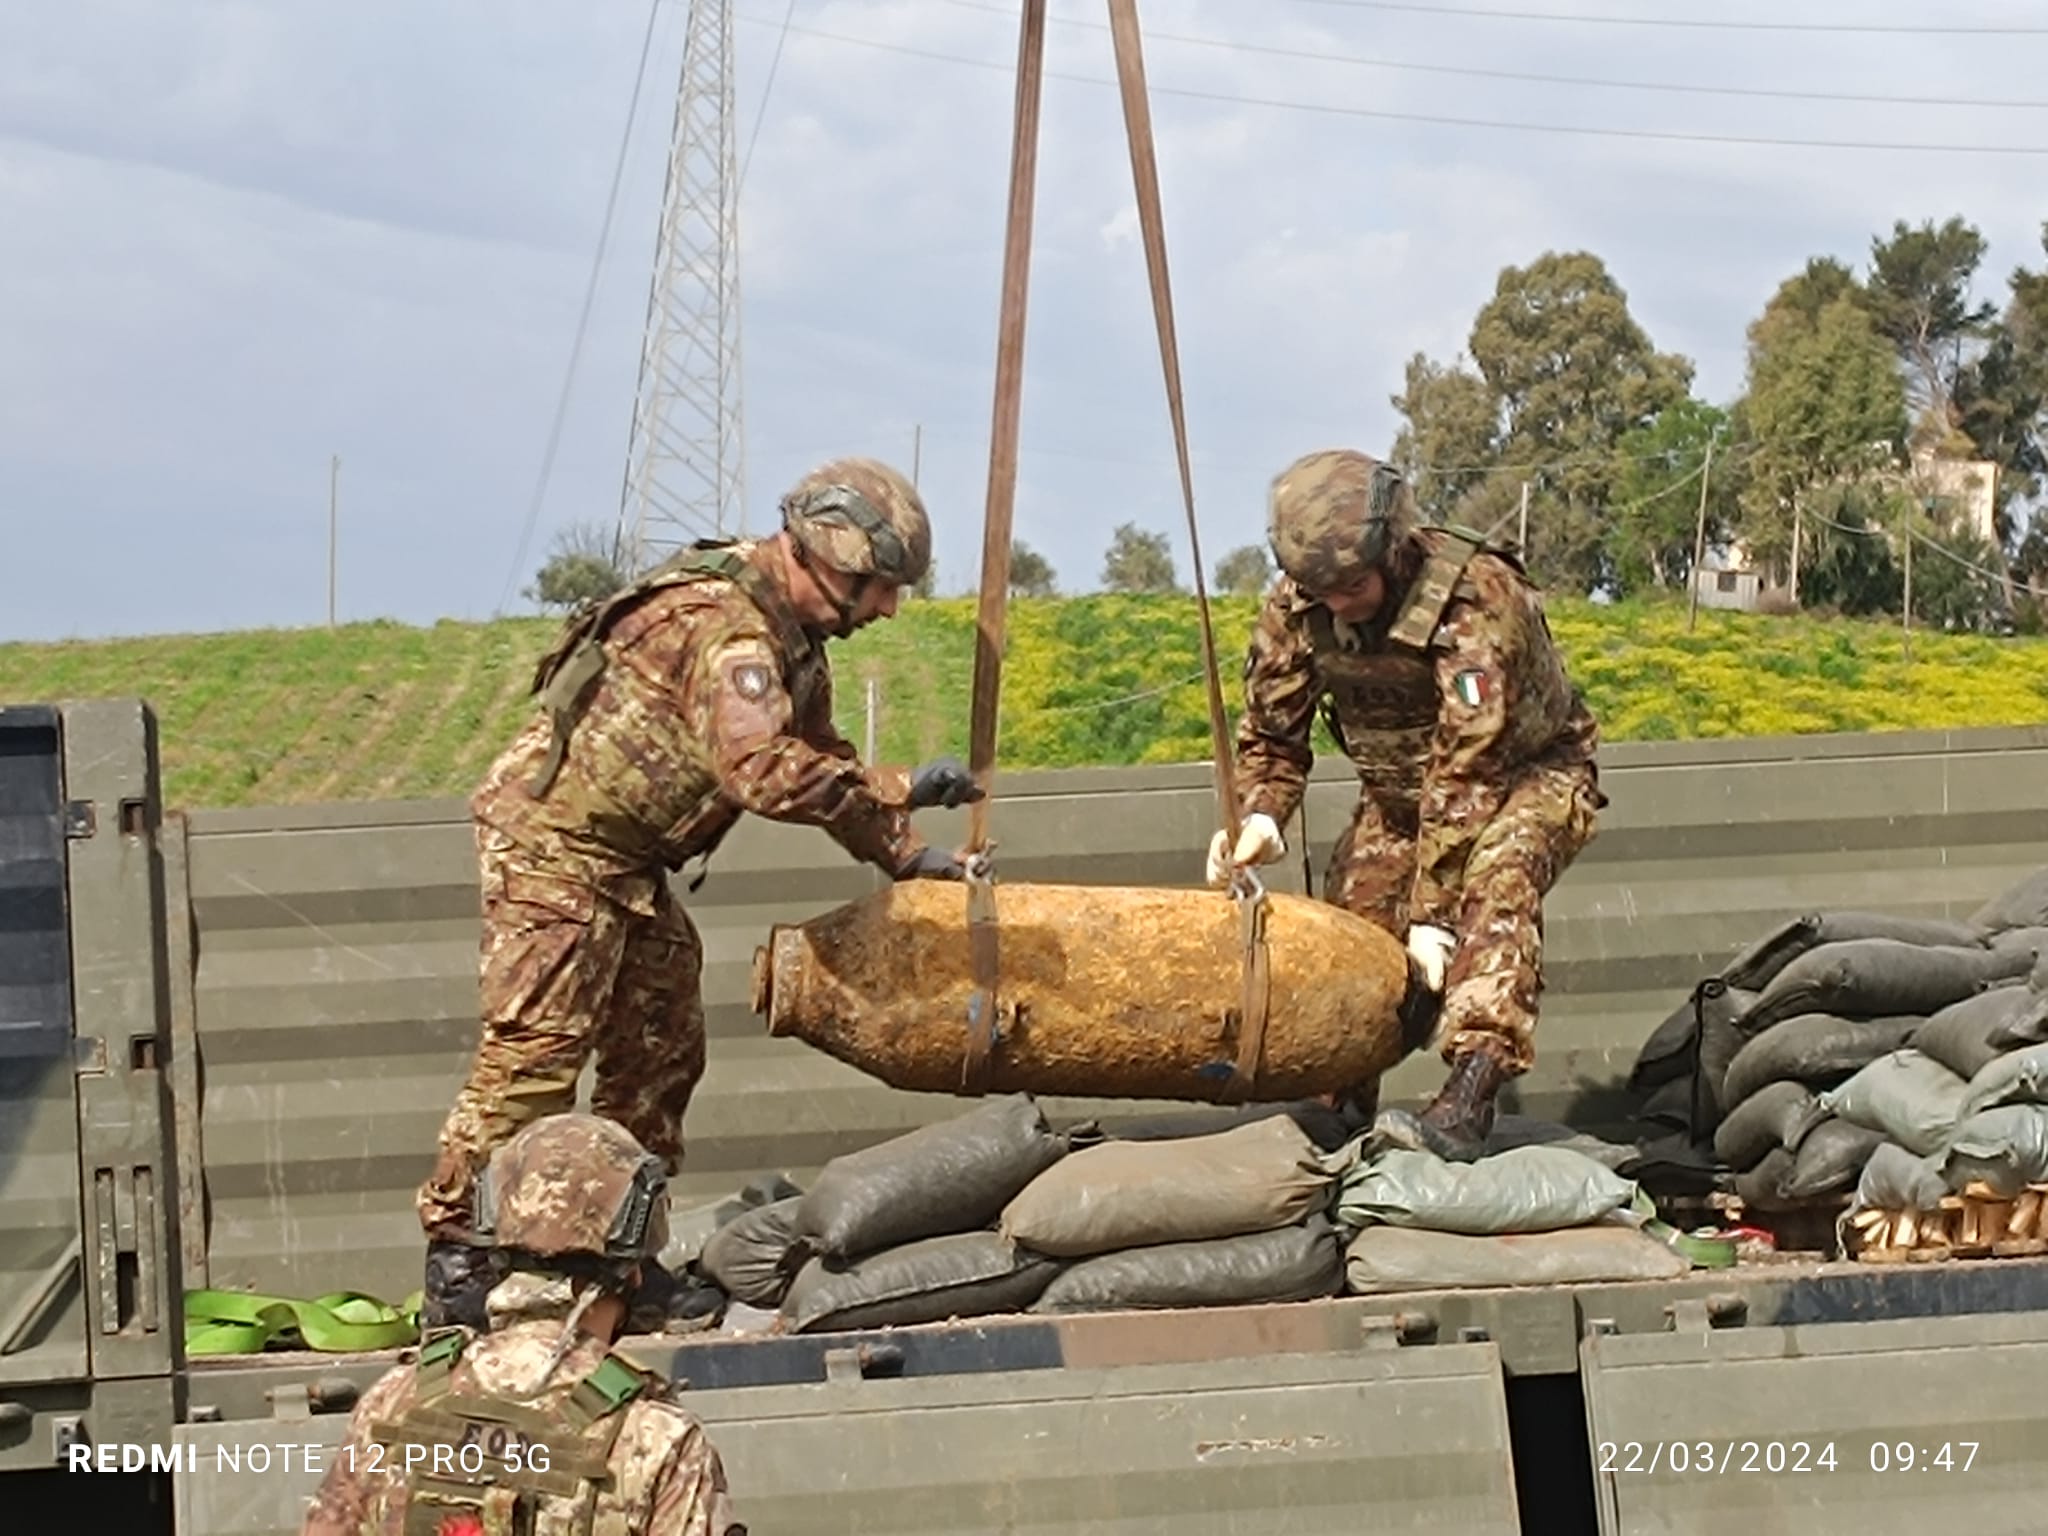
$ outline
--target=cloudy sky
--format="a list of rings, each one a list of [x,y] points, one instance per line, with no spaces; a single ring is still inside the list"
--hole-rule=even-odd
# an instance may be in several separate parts
[[[329,455],[341,456],[340,615],[422,623],[510,610],[559,529],[616,520],[686,3],[660,3],[646,83],[553,473],[528,531],[649,16],[645,1],[14,0],[0,22],[0,640],[319,623],[325,620]],[[1890,221],[1964,214],[1989,236],[1988,297],[2015,263],[2037,261],[2048,186],[2047,4],[1948,3],[1948,36],[1841,29],[1927,25],[1934,11],[1895,0],[1669,5],[1643,0],[1426,0],[1144,0],[1147,44],[1205,554],[1256,538],[1271,473],[1310,447],[1388,445],[1404,358],[1456,355],[1500,268],[1558,248],[1600,253],[1657,344],[1695,359],[1699,393],[1724,402],[1740,388],[1742,329],[1779,280],[1816,252],[1858,261]],[[1015,0],[737,0],[739,137],[753,146],[741,203],[748,504],[754,529],[806,464],[845,451],[909,461],[918,429],[943,591],[965,587],[979,558],[1016,33]],[[1185,580],[1188,558],[1102,5],[1053,0],[1016,524],[1071,588],[1093,586],[1110,526],[1126,519],[1171,533]],[[1696,27],[1526,20],[1540,11],[1763,24]],[[2034,28],[2018,35],[1962,35],[1969,24]]]

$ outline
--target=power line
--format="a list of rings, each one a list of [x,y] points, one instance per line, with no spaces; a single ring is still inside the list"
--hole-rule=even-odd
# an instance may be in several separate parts
[[[1799,139],[1775,136],[1715,134],[1496,120],[1324,104],[1152,85],[1150,93],[1238,106],[1251,106],[1335,116],[1503,131],[1730,146],[1986,155],[2048,156],[2048,146],[1931,144],[1910,142]],[[788,30],[831,42],[1013,74],[1013,64],[973,58],[793,25]],[[1048,70],[1045,77],[1114,89],[1115,81]],[[742,17],[757,25],[773,25],[758,18]]]
[[[1878,105],[2048,110],[2048,99],[2021,100],[1934,97],[1624,80],[1496,69],[1331,53],[1323,50],[1284,47],[1148,29],[1147,41],[1169,42],[1239,53],[1414,73],[1591,88],[1643,91],[1664,94],[1686,94]],[[944,0],[959,9],[1008,16],[1010,9],[978,0]],[[1107,32],[1108,24],[1067,17],[1052,17],[1056,24]]]
[[[789,0],[778,34],[776,44],[770,63],[762,96],[738,174],[738,190],[743,190],[752,155],[763,123],[797,0]]]
[[[1416,3],[1412,0],[1298,0],[1302,3],[1345,8],[1482,19],[1687,29],[1881,35],[1984,36],[2023,36],[2048,35],[2048,26],[1966,24],[1916,25],[1766,21],[1739,21],[1715,18],[1629,17],[1452,6]]]
[[[541,466],[496,611],[502,614],[526,556],[551,476],[564,428],[573,383],[589,327],[596,292],[612,226],[661,2],[651,0],[632,90],[618,148],[604,212],[576,328]]]

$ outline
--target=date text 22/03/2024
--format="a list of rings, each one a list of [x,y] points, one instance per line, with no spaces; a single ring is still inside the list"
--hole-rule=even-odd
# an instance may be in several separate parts
[[[1878,1473],[1919,1470],[1968,1471],[1977,1459],[1980,1442],[1948,1441],[1931,1443],[1873,1440],[1865,1446],[1843,1449],[1835,1441],[1775,1440],[1600,1442],[1598,1471],[1609,1475],[1786,1474],[1833,1471],[1859,1467]]]

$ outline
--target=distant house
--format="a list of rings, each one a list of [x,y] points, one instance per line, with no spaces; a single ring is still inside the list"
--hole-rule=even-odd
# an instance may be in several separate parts
[[[1756,609],[1764,581],[1747,548],[1740,541],[1728,547],[1710,549],[1692,578],[1700,606],[1750,611]]]
[[[1996,545],[1995,515],[1998,467],[1994,462],[1941,456],[1929,448],[1918,448],[1913,452],[1911,476],[1915,490],[1923,501],[1932,501],[1940,521],[1959,530],[1967,530],[1987,542]]]

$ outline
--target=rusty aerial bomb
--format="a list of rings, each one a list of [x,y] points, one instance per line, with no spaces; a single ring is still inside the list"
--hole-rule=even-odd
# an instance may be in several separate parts
[[[1244,945],[1237,902],[1211,890],[1003,883],[994,889],[999,939],[995,1040],[983,1075],[970,1084],[964,1078],[975,984],[967,896],[957,883],[900,882],[800,924],[775,926],[754,961],[753,1006],[773,1036],[794,1036],[898,1089],[955,1093],[1024,1092],[1121,1098],[1274,1101],[1343,1089],[1375,1079],[1408,1052],[1401,1015],[1409,974],[1405,949],[1391,936],[1359,916],[1305,897],[1268,892],[1265,925],[1270,990],[1256,1072],[1234,1090],[1232,1070],[1240,1049]]]

